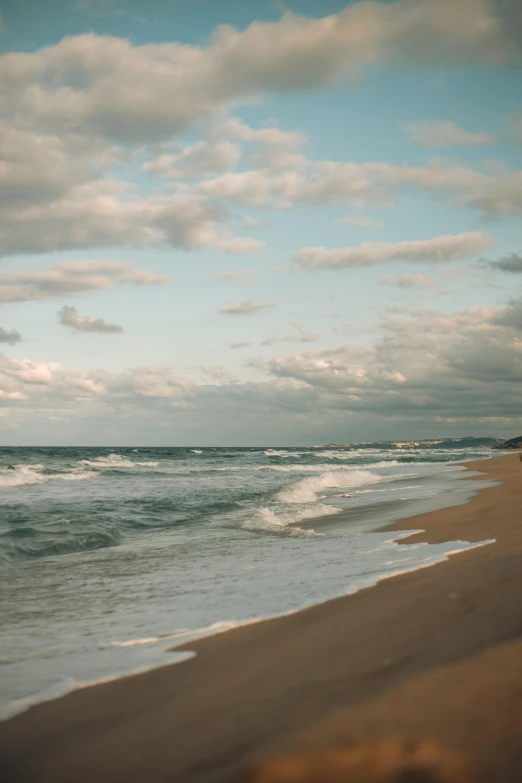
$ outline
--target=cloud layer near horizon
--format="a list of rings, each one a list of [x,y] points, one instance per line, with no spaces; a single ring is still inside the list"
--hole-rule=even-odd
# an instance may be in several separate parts
[[[381,335],[369,343],[349,342],[336,348],[275,357],[266,364],[266,376],[258,382],[229,383],[226,372],[211,367],[211,384],[197,382],[169,367],[148,366],[115,373],[100,370],[78,371],[57,364],[2,357],[0,366],[0,404],[9,405],[3,416],[41,416],[43,411],[58,409],[74,420],[95,413],[99,416],[113,415],[118,407],[122,416],[164,419],[167,409],[171,426],[177,426],[176,409],[192,416],[209,416],[209,405],[231,410],[239,417],[255,415],[271,400],[284,408],[289,423],[295,424],[312,411],[325,422],[337,417],[341,428],[348,426],[346,417],[358,414],[382,417],[383,422],[397,418],[431,425],[444,420],[483,423],[486,427],[498,420],[520,420],[519,383],[522,371],[522,300],[515,299],[503,308],[477,307],[448,314],[423,309],[384,316]]]

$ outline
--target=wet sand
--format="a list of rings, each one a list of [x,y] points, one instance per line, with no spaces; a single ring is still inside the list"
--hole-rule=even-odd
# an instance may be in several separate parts
[[[186,645],[198,654],[186,662],[75,692],[31,709],[0,725],[0,779],[6,783],[109,783],[159,782],[202,783],[231,780],[251,760],[287,750],[343,744],[393,735],[414,739],[430,737],[473,758],[479,782],[511,783],[522,780],[522,467],[517,454],[468,464],[503,484],[482,490],[468,503],[397,522],[390,529],[424,529],[404,542],[495,539],[497,543],[463,552],[436,566],[388,579],[374,587],[283,617],[247,626]]]

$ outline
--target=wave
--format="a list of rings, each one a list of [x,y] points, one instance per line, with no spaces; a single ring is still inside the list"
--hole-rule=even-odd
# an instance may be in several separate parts
[[[198,454],[202,454],[203,452],[202,450],[198,449],[191,449],[191,453]]]
[[[382,477],[369,471],[363,470],[344,471],[340,470],[334,472],[330,471],[317,476],[304,478],[282,489],[276,496],[278,501],[285,503],[298,504],[315,502],[322,490],[339,487],[356,486],[379,482]]]
[[[285,472],[304,473],[302,472],[319,473],[329,471],[346,471],[349,466],[351,472],[355,472],[350,466],[325,463],[311,464],[296,464],[276,465],[260,465],[213,467],[207,467],[205,472],[229,472],[252,471],[264,471]],[[403,464],[397,460],[384,460],[379,462],[365,464],[364,468],[374,468],[395,467]],[[189,468],[186,473],[193,472]]]
[[[271,449],[267,449],[262,452],[265,456],[286,458],[291,457],[300,457],[302,454],[291,451]]]
[[[339,513],[341,509],[331,506],[322,504],[318,504],[312,508],[303,508],[296,510],[276,511],[264,506],[260,507],[250,519],[242,523],[241,528],[258,532],[281,533],[296,535],[314,536],[318,535],[314,530],[300,528],[295,524],[306,519],[323,517]]]
[[[63,540],[48,541],[31,544],[19,544],[8,546],[1,555],[8,561],[23,559],[34,559],[46,557],[71,554],[115,546],[120,543],[123,534],[115,527],[102,531],[98,530],[78,537],[69,537]]]
[[[89,467],[102,469],[144,467],[156,467],[161,463],[157,462],[134,462],[116,453],[112,453],[107,456],[102,456],[89,459],[79,460],[79,464]]]
[[[8,468],[0,469],[0,487],[7,488],[21,486],[40,484],[51,480],[58,479],[70,481],[88,479],[98,474],[91,472],[69,469],[54,473],[44,472],[44,466],[40,464],[33,465],[18,465]]]

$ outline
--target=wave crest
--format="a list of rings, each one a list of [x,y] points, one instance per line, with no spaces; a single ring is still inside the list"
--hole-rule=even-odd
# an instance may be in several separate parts
[[[7,488],[30,485],[34,485],[57,479],[71,481],[88,479],[98,474],[90,471],[66,470],[61,472],[51,473],[43,473],[44,466],[40,464],[33,465],[18,465],[0,470],[0,487]]]
[[[276,497],[278,501],[285,503],[298,504],[315,502],[322,490],[326,489],[361,485],[375,483],[381,480],[380,476],[369,471],[362,470],[340,471],[330,471],[317,476],[311,476],[300,480],[280,490]]]
[[[145,467],[157,467],[160,462],[134,462],[116,453],[112,453],[106,456],[95,457],[91,459],[80,460],[79,464],[89,467],[101,469]]]

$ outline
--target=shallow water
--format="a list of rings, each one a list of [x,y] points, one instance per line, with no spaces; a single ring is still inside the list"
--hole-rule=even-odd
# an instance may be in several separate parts
[[[463,502],[479,486],[460,480],[464,472],[454,461],[491,456],[487,443],[468,440],[416,445],[364,444],[356,447],[247,449],[231,448],[49,449],[0,449],[0,549],[2,634],[0,660],[0,714],[10,715],[35,700],[53,696],[77,686],[177,659],[168,649],[190,638],[265,617],[283,613],[353,591],[398,572],[429,565],[468,545],[464,543],[397,545],[399,536],[377,530],[385,524],[427,509]]]

